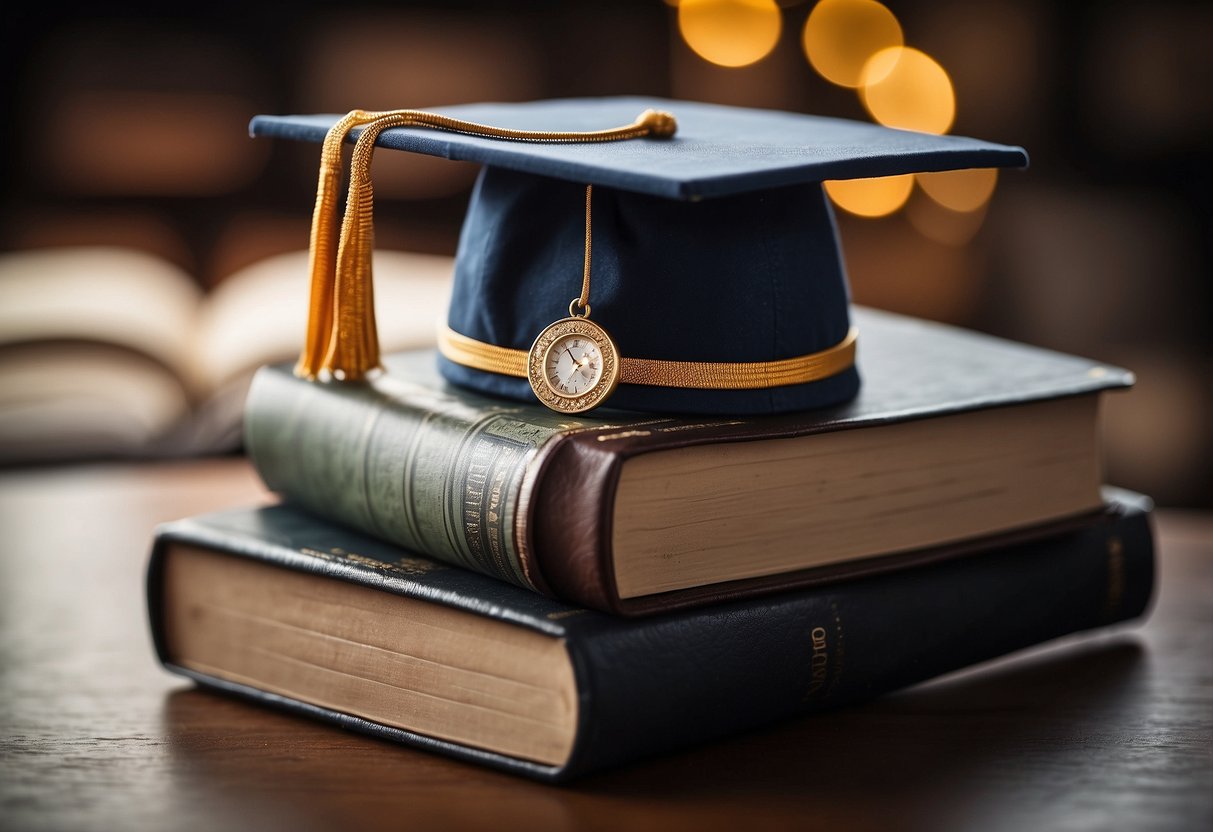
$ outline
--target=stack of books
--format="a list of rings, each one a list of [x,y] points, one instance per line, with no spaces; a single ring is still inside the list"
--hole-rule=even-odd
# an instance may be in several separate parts
[[[573,419],[544,409],[468,393],[440,381],[430,352],[393,355],[383,375],[361,384],[317,384],[297,379],[286,366],[262,369],[254,381],[246,412],[246,447],[267,484],[286,498],[281,505],[206,515],[159,528],[147,576],[155,648],[165,666],[204,685],[413,746],[547,780],[558,780],[804,713],[851,703],[1062,635],[1140,616],[1152,594],[1153,546],[1146,498],[1102,487],[1096,417],[1102,392],[1132,383],[1125,371],[932,323],[860,309],[862,392],[853,403],[827,410],[758,418],[676,418],[616,413]]]

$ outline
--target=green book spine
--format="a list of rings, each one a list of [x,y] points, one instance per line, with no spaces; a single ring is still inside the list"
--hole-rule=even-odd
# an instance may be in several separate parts
[[[255,378],[246,410],[245,437],[249,454],[268,487],[313,512],[435,558],[540,591],[542,582],[521,556],[520,501],[525,481],[545,445],[559,433],[579,425],[564,418],[472,396],[447,395],[439,385],[418,384],[407,379],[428,374],[420,365],[405,373],[385,375],[369,383],[346,384],[302,382],[283,367],[264,368]]]

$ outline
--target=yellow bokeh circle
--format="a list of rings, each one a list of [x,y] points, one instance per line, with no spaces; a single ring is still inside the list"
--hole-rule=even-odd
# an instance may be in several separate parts
[[[678,6],[678,20],[680,33],[687,44],[702,58],[718,65],[729,67],[740,67],[754,63],[770,53],[778,41],[782,28],[782,16],[775,0],[682,0]]]
[[[994,191],[998,177],[998,169],[986,168],[917,174],[917,181],[923,191],[941,206],[957,212],[968,212],[975,211],[987,203]]]
[[[904,47],[894,47],[877,52],[867,63],[863,71],[861,92],[864,105],[878,123],[891,127],[938,134],[947,132],[955,118],[955,97],[951,80],[940,64],[920,50]]]
[[[864,81],[863,70],[871,57],[882,50],[902,46],[904,41],[901,26],[891,11],[875,0],[822,0],[813,9],[808,18],[802,34],[802,45],[809,61],[820,75],[838,85],[852,88],[859,87]],[[872,83],[880,79],[871,76],[867,82]]]
[[[905,215],[911,226],[926,238],[938,243],[955,247],[963,247],[969,243],[981,228],[988,212],[986,204],[973,211],[959,212],[943,207],[924,194],[915,193],[910,199],[905,208]]]
[[[845,211],[859,216],[872,218],[885,216],[894,212],[904,205],[910,195],[914,182],[914,176],[909,174],[895,176],[861,179],[828,181],[823,183],[826,191],[833,202]]]

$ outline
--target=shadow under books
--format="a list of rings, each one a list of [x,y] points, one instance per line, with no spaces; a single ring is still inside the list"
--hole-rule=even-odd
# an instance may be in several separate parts
[[[811,809],[823,818],[860,807],[904,820],[981,787],[1000,772],[1016,771],[1018,777],[1045,776],[1102,726],[1125,720],[1144,677],[1146,651],[1129,635],[1049,649],[929,683],[867,704],[783,723],[735,738],[614,770],[555,788],[406,748],[197,689],[178,690],[166,697],[162,715],[177,779],[200,808],[212,800],[242,802],[245,819],[264,814],[285,822],[283,811],[296,814],[304,827],[330,820],[373,823],[376,818],[457,818],[509,826],[510,819],[559,826],[593,812],[633,813],[712,811],[758,799],[767,808]]]

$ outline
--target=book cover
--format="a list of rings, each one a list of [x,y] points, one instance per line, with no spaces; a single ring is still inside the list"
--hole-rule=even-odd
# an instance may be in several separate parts
[[[1153,548],[1148,499],[1110,490],[1107,507],[1097,522],[1077,531],[932,564],[824,586],[639,619],[625,619],[580,609],[469,571],[446,566],[319,520],[286,505],[226,512],[171,523],[158,530],[147,574],[150,623],[158,656],[168,669],[208,686],[386,739],[551,782],[722,736],[787,717],[856,702],[1062,635],[1137,617],[1146,610],[1153,586]],[[510,698],[458,722],[461,740],[417,729],[436,704],[473,700],[488,682],[445,677],[434,662],[391,653],[392,644],[371,644],[371,658],[341,665],[343,650],[362,647],[390,626],[427,648],[475,627],[491,625],[547,643],[566,656],[574,694],[563,706],[567,720],[561,752],[511,754],[483,746],[482,740],[519,705]],[[319,647],[284,656],[275,638],[249,634],[299,630],[287,605],[259,604],[255,615],[212,647],[215,658],[194,666],[174,653],[182,634],[229,615],[222,598],[241,588],[236,565],[267,565],[274,575],[305,575],[316,588],[353,588],[400,606],[401,614],[369,617],[361,636],[318,634]],[[221,592],[195,597],[185,609],[175,608],[164,577],[183,548],[206,550],[232,561],[231,571],[219,570]],[[334,686],[327,681],[307,697],[282,692],[260,676],[277,660],[319,669],[345,668],[340,678],[366,682],[334,707]],[[391,677],[387,702],[401,704],[382,720],[368,718],[367,689],[383,700],[385,664],[406,659],[413,663]],[[227,655],[250,649],[257,651],[249,671],[224,670]],[[416,634],[423,610],[453,616],[443,627]],[[357,611],[337,604],[326,617],[339,623]],[[303,623],[321,615],[319,603],[295,610]],[[509,667],[510,652],[496,651],[493,659]]]
[[[663,417],[606,411],[592,418],[571,419],[534,406],[491,399],[447,385],[438,377],[431,352],[389,357],[387,373],[361,384],[329,384],[301,381],[286,367],[266,367],[255,378],[246,409],[246,448],[267,486],[313,512],[438,559],[576,603],[625,615],[644,614],[920,562],[982,545],[979,539],[999,532],[1039,533],[1098,509],[1099,464],[1095,438],[1095,393],[1131,384],[1131,373],[1088,361],[932,323],[861,308],[854,315],[863,334],[859,362],[866,383],[858,399],[842,407],[777,417],[721,419]],[[807,518],[761,548],[789,552],[793,563],[756,563],[756,549],[737,560],[727,534],[710,527],[696,541],[721,539],[718,554],[735,570],[695,581],[654,583],[629,593],[623,585],[620,519],[636,513],[615,511],[622,473],[633,459],[692,448],[753,449],[753,442],[821,437],[873,435],[885,429],[886,453],[867,448],[870,471],[848,472],[854,449],[828,452],[842,467],[833,481],[794,481],[780,499],[798,495],[779,513],[785,518]],[[967,447],[947,433],[933,435],[938,452],[928,459],[904,455],[924,443],[923,426],[946,418],[971,419],[978,412],[1003,419],[984,433],[971,428]],[[745,521],[729,508],[755,489],[726,478],[714,502],[678,499],[679,508],[703,506],[704,517],[690,516],[678,533],[721,515],[736,528]],[[837,547],[822,563],[795,565],[806,538],[826,549],[825,523],[849,509],[856,524],[871,532],[882,517],[885,538],[872,544],[843,525],[831,530]],[[1008,447],[1002,464],[1023,464],[1026,452],[1042,457],[1013,476],[996,469],[978,481],[965,454],[995,453],[1015,429],[1024,452]],[[650,534],[649,566],[675,578],[700,556]],[[1019,420],[1026,408],[1082,400],[1091,403],[1072,437],[1050,411]],[[899,495],[878,504],[854,501],[882,488]],[[838,493],[838,477],[851,477],[855,495]],[[1076,478],[1082,479],[1054,503],[1049,496]]]

